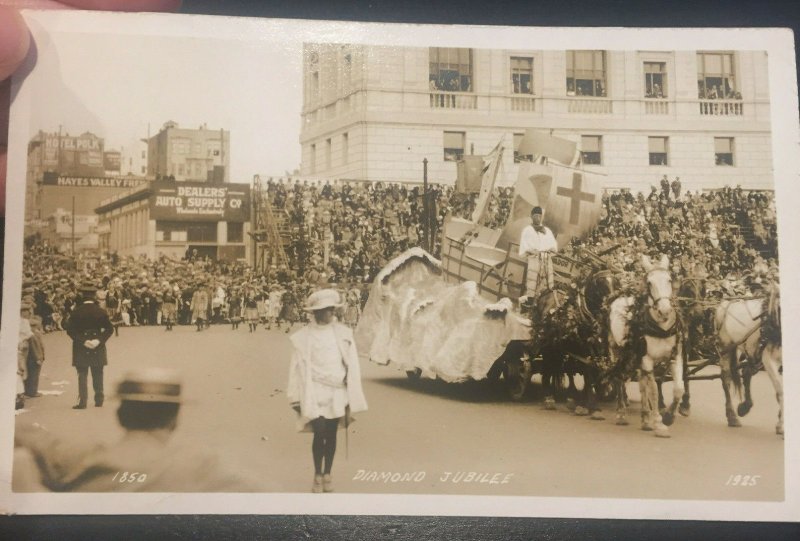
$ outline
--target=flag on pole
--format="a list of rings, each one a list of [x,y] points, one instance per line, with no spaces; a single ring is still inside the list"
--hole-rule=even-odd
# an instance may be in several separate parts
[[[475,155],[467,155],[457,162],[457,176],[455,186],[456,193],[467,194],[479,193],[481,188],[484,163],[484,157]]]
[[[574,164],[578,155],[577,144],[573,141],[543,133],[533,129],[527,129],[517,149],[517,154],[520,156],[546,157],[549,161],[556,161],[563,164],[568,165]]]
[[[471,219],[472,223],[478,223],[483,216],[490,200],[495,184],[499,169],[502,165],[503,145],[503,138],[484,159],[481,180],[481,186],[473,213]]]
[[[559,246],[563,246],[573,237],[581,237],[598,223],[601,216],[603,176],[599,174],[551,163],[544,165],[529,163],[520,163],[519,174],[515,187],[515,197],[508,222],[500,241],[506,244],[510,242],[518,243],[522,229],[530,223],[530,212],[535,205],[544,208],[544,224],[553,231]]]

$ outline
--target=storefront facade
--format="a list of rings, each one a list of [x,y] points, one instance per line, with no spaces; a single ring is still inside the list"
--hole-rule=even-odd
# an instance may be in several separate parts
[[[204,183],[156,181],[103,202],[97,210],[100,222],[100,249],[123,255],[145,256],[152,259],[162,256],[179,259],[192,255],[225,261],[249,260],[250,244],[247,240],[250,226],[250,186],[242,184],[211,185]]]

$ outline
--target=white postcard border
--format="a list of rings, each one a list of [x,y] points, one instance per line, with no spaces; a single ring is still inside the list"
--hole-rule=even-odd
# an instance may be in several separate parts
[[[741,520],[756,521],[800,521],[800,395],[800,369],[790,361],[800,349],[800,317],[800,288],[793,287],[792,278],[800,274],[795,231],[800,231],[799,192],[795,187],[800,169],[797,87],[793,35],[788,29],[685,29],[549,28],[421,25],[229,18],[199,16],[142,14],[128,15],[82,12],[30,11],[24,13],[35,38],[49,32],[98,33],[121,35],[185,36],[248,41],[297,41],[367,43],[385,45],[440,45],[501,49],[529,49],[600,48],[612,50],[652,50],[667,42],[670,50],[703,49],[767,50],[768,54],[773,156],[781,261],[784,344],[790,360],[784,368],[785,404],[785,502],[765,502],[477,496],[335,494],[324,495],[298,494],[18,494],[11,492],[14,416],[10,406],[0,410],[0,433],[7,437],[0,444],[0,510],[9,513],[36,514],[150,514],[159,513],[423,515]],[[18,93],[12,106],[9,148],[4,274],[3,323],[0,338],[0,395],[8,406],[15,394],[16,346],[21,280],[22,235],[26,167],[27,117],[32,105],[24,81],[14,80],[13,91]],[[691,456],[686,460],[713,460],[713,457]],[[618,482],[624,482],[626,472],[619,472]]]

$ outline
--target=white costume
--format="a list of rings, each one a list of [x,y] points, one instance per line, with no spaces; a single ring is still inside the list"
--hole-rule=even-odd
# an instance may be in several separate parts
[[[554,283],[553,278],[553,271],[549,252],[557,252],[557,243],[551,230],[544,226],[540,226],[541,232],[536,230],[531,224],[523,229],[520,240],[519,255],[528,259],[526,286],[526,296],[536,297],[545,284],[540,282],[539,278],[543,270],[546,274],[547,287],[552,288]]]
[[[293,347],[293,353],[290,365],[287,393],[290,403],[299,403],[301,410],[297,428],[301,431],[310,431],[310,422],[319,417],[342,419],[345,415],[345,407],[349,406],[350,414],[366,410],[367,406],[362,389],[359,362],[352,331],[336,321],[326,325],[312,323],[290,336]]]

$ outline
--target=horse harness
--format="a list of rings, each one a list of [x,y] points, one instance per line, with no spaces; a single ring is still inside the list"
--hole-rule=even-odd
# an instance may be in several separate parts
[[[669,303],[672,307],[674,298],[672,295],[668,296],[661,296],[657,298],[653,295],[652,289],[648,283],[648,277],[654,272],[668,272],[663,269],[653,269],[648,272],[645,278],[645,283],[648,284],[647,290],[648,292],[648,299],[652,300],[652,306],[657,305],[659,301],[666,299]]]
[[[737,348],[746,343],[748,339],[765,326],[765,322],[771,317],[779,318],[778,313],[777,304],[774,292],[765,299],[761,313],[754,315],[750,313],[749,306],[747,309],[752,321],[758,322],[742,338],[731,345],[732,348]],[[767,345],[768,338],[762,333],[758,346],[757,357],[760,357],[761,353]],[[730,312],[731,304],[729,303],[726,307],[724,317],[730,317],[744,325],[745,323]],[[715,330],[715,334],[718,334],[721,328],[719,325]],[[749,299],[739,299],[742,300],[751,300]]]
[[[666,330],[659,326],[648,309],[645,311],[646,315],[642,329],[643,336],[650,336],[663,339],[672,337],[679,333],[680,325],[679,326],[680,319],[677,314],[672,324]]]

